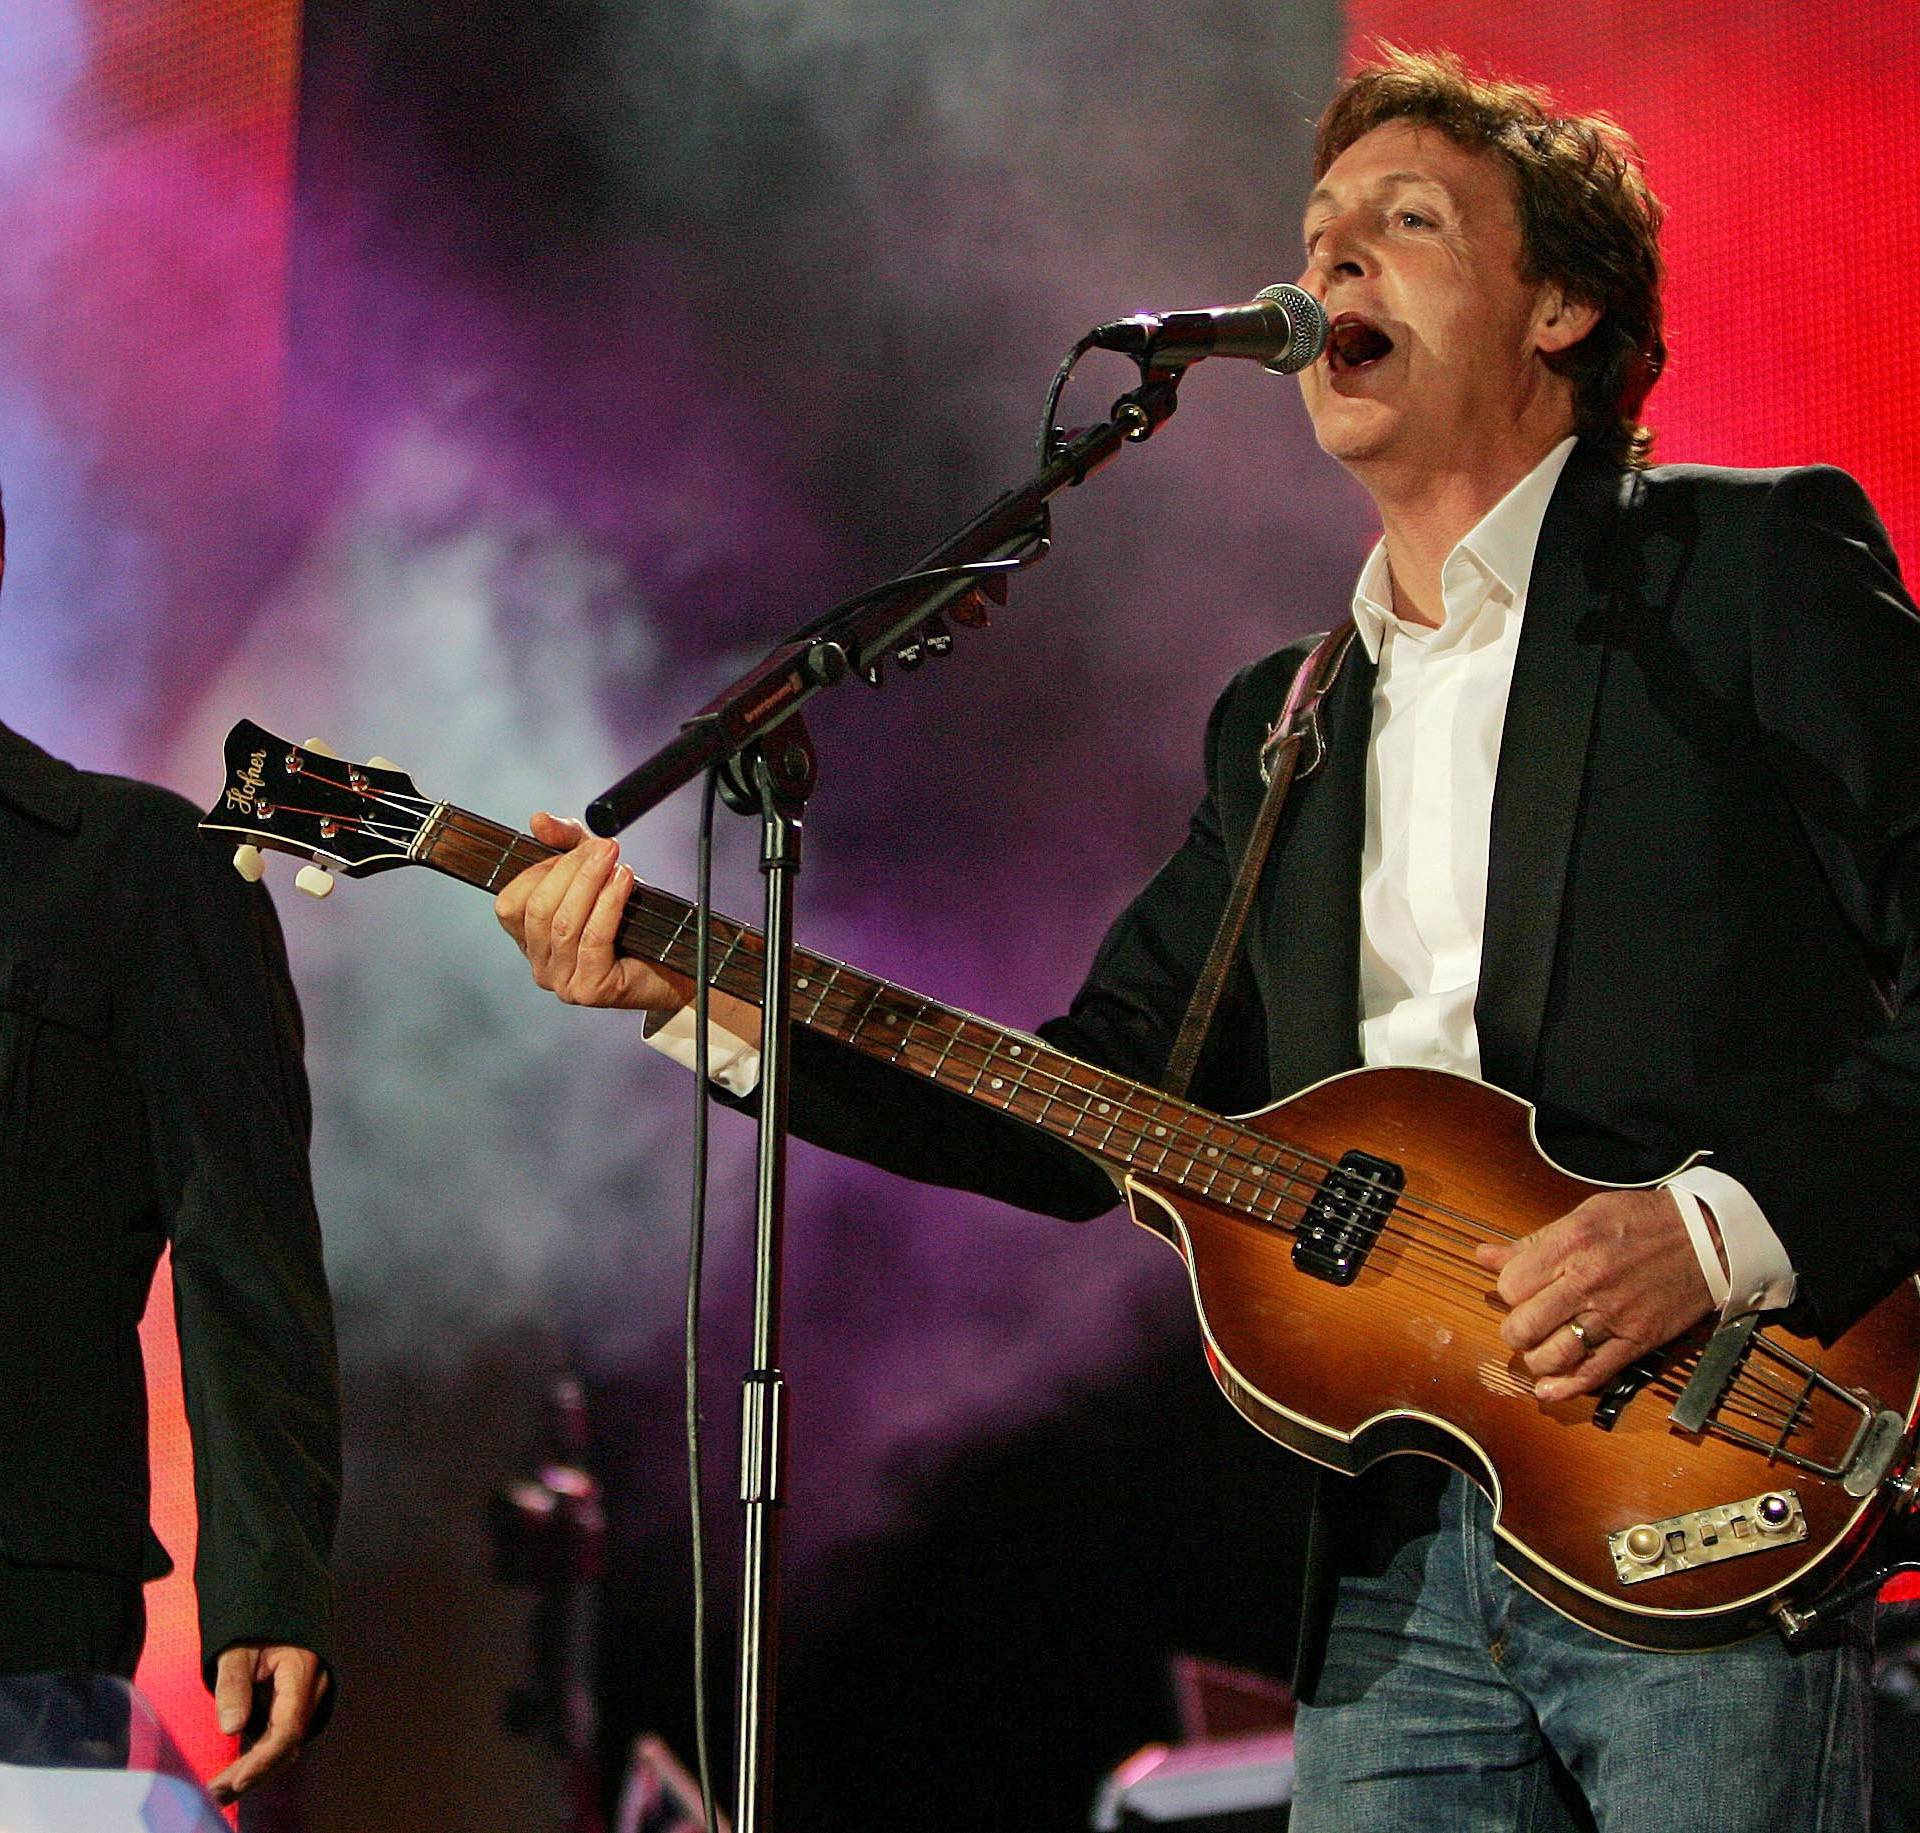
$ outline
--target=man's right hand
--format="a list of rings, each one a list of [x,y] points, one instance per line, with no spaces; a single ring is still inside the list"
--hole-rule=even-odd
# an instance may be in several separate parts
[[[672,1013],[692,1000],[692,981],[615,952],[620,920],[635,880],[631,869],[619,862],[617,842],[590,836],[579,824],[540,812],[532,817],[531,829],[537,840],[562,851],[522,872],[499,893],[495,906],[497,917],[528,959],[535,981],[567,1003]]]

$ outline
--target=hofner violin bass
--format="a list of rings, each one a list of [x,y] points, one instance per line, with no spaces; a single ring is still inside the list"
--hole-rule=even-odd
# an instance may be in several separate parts
[[[1352,1473],[1394,1452],[1436,1455],[1481,1483],[1495,1503],[1502,1565],[1545,1602],[1598,1632],[1646,1648],[1699,1648],[1734,1642],[1794,1613],[1842,1577],[1886,1518],[1915,1501],[1914,1428],[1920,1409],[1920,1286],[1906,1281],[1830,1348],[1745,1325],[1690,1335],[1640,1361],[1599,1397],[1545,1406],[1498,1334],[1503,1313],[1471,1251],[1482,1240],[1522,1237],[1559,1217],[1599,1187],[1560,1169],[1537,1149],[1529,1104],[1475,1080],[1420,1067],[1353,1070],[1253,1114],[1229,1119],[1065,1055],[1043,1043],[816,955],[795,952],[795,1022],[1079,1147],[1109,1170],[1138,1224],[1165,1239],[1185,1262],[1212,1372],[1229,1401],[1266,1435],[1321,1464]],[[550,851],[527,835],[422,795],[404,772],[291,744],[244,720],[226,742],[227,786],[202,826],[356,876],[418,864],[493,892]],[[691,905],[640,884],[623,916],[620,951],[691,975],[695,956]],[[758,1000],[761,935],[716,918],[712,983],[748,1001]]]

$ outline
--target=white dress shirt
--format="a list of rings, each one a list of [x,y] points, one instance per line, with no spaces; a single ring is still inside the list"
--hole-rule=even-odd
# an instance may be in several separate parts
[[[1432,629],[1397,618],[1384,541],[1364,565],[1351,605],[1359,639],[1377,665],[1361,868],[1360,1043],[1364,1063],[1426,1066],[1480,1078],[1481,1066],[1474,1012],[1483,943],[1491,806],[1501,737],[1535,550],[1550,497],[1576,441],[1560,443],[1453,548],[1442,568],[1443,621]],[[1789,1303],[1796,1277],[1783,1247],[1745,1186],[1722,1172],[1698,1164],[1668,1180],[1716,1305],[1727,1315]],[[758,1080],[758,1051],[715,1025],[709,1038],[713,1078],[740,1095]],[[688,1067],[694,1062],[690,1006],[648,1030],[647,1042]],[[1701,1203],[1711,1205],[1726,1257],[1724,1269],[1707,1229]]]

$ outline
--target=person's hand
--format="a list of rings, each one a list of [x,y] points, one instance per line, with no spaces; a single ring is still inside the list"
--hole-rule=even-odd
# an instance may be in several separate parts
[[[265,1726],[237,1759],[207,1784],[214,1802],[225,1807],[299,1752],[330,1679],[319,1655],[297,1646],[243,1644],[228,1648],[219,1656],[216,1667],[215,1706],[220,1731],[239,1737],[254,1715],[256,1695],[264,1695]]]
[[[1666,1190],[1623,1190],[1598,1193],[1561,1218],[1520,1241],[1482,1244],[1475,1251],[1481,1266],[1498,1273],[1497,1296],[1511,1308],[1500,1334],[1536,1379],[1536,1398],[1551,1403],[1602,1391],[1636,1359],[1679,1335],[1713,1310],[1713,1302],[1679,1207]]]
[[[671,1013],[691,1000],[691,981],[615,952],[621,917],[635,880],[632,870],[619,862],[616,842],[590,836],[579,824],[539,812],[532,817],[531,831],[543,844],[564,850],[519,874],[496,897],[495,915],[529,960],[535,981],[567,1003]]]

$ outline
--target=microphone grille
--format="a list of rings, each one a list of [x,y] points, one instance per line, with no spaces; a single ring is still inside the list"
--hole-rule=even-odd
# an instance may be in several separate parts
[[[1286,350],[1262,365],[1269,373],[1293,374],[1314,362],[1325,348],[1329,333],[1328,319],[1319,302],[1297,285],[1283,283],[1266,287],[1255,295],[1256,301],[1278,305],[1286,316],[1290,331],[1290,340]]]

